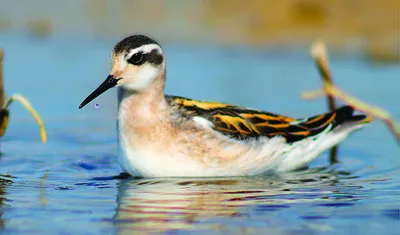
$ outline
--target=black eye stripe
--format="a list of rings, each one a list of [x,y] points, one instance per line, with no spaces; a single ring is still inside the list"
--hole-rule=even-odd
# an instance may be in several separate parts
[[[143,64],[145,62],[144,55],[142,52],[136,52],[138,53],[134,53],[127,61],[132,64],[137,65]]]
[[[157,65],[161,64],[163,61],[163,56],[161,55],[157,49],[153,49],[150,53],[146,54],[146,60],[150,63]]]
[[[157,65],[161,64],[163,61],[163,57],[159,52],[157,49],[153,49],[152,51],[148,53],[144,53],[140,51],[136,53],[135,53],[128,59],[127,60],[128,63],[135,65],[141,65],[147,62],[152,64]]]

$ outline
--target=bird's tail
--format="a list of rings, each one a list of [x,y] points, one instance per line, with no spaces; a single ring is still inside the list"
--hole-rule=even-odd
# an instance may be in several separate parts
[[[354,131],[362,127],[373,120],[371,117],[361,114],[354,115],[354,109],[350,106],[343,106],[332,112],[309,118],[300,124],[306,127],[311,131],[311,135],[306,139],[292,145],[293,149],[300,149],[295,151],[284,159],[277,171],[289,171],[301,168],[319,156],[320,154],[341,142]]]
[[[333,130],[337,127],[348,124],[349,125],[359,125],[366,124],[372,121],[372,117],[365,115],[361,114],[357,115],[354,115],[354,108],[350,106],[343,106],[333,112],[336,114],[333,124]]]
[[[338,131],[340,129],[347,127],[357,126],[361,126],[372,121],[371,117],[362,114],[354,115],[354,108],[350,106],[342,106],[334,111],[327,113],[314,116],[302,121],[298,124],[308,129],[310,132],[308,137],[316,136],[324,132]]]

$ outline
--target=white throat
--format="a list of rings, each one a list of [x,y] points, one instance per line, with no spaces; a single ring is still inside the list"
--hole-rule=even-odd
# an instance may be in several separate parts
[[[123,88],[127,90],[135,91],[139,91],[149,87],[153,81],[159,77],[162,72],[161,68],[158,68],[153,66],[149,64],[145,64],[138,70],[134,76],[134,78],[128,78],[132,80],[132,82],[126,83],[122,85]]]

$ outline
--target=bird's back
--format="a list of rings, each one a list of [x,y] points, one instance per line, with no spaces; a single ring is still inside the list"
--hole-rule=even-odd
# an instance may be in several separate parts
[[[372,120],[368,116],[362,115],[354,115],[354,109],[349,106],[344,106],[334,111],[302,119],[297,119],[253,109],[222,103],[205,101],[199,101],[176,96],[166,96],[170,105],[180,110],[181,115],[211,129],[221,138],[225,138],[224,143],[230,139],[232,144],[232,149],[239,149],[243,156],[232,157],[231,159],[239,158],[237,166],[243,170],[242,174],[257,174],[269,169],[277,172],[294,170],[305,166],[323,152],[341,142],[351,133]],[[210,149],[217,148],[214,143]],[[252,170],[245,171],[246,166]],[[221,149],[227,147],[221,145]],[[224,159],[230,158],[224,155]],[[229,168],[233,169],[232,164]]]
[[[190,117],[194,117],[208,121],[215,131],[219,132],[224,135],[240,140],[247,140],[252,138],[263,137],[272,138],[276,136],[283,136],[288,144],[292,144],[317,135],[325,131],[331,131],[342,125],[354,125],[363,124],[368,122],[372,119],[364,115],[354,115],[354,109],[350,106],[344,106],[332,112],[317,115],[307,118],[298,119],[258,110],[227,104],[215,102],[194,100],[182,97],[174,96],[166,96],[171,106],[175,106],[180,110],[182,114]]]

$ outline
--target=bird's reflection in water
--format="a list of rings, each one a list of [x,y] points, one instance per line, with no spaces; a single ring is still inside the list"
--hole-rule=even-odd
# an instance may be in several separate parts
[[[258,210],[269,211],[273,214],[289,208],[296,203],[312,203],[317,202],[324,203],[339,200],[359,200],[353,195],[342,197],[346,194],[352,194],[350,189],[340,193],[337,186],[338,174],[319,170],[309,170],[301,172],[293,173],[280,176],[224,178],[213,178],[193,179],[189,178],[161,179],[142,179],[138,180],[128,179],[119,182],[118,208],[114,220],[119,232],[144,231],[148,232],[187,231],[202,231],[212,229],[222,229],[217,222],[211,223],[218,218],[227,218],[232,219],[239,217],[243,218]],[[341,188],[354,187],[341,185]],[[340,197],[334,196],[340,194]]]

